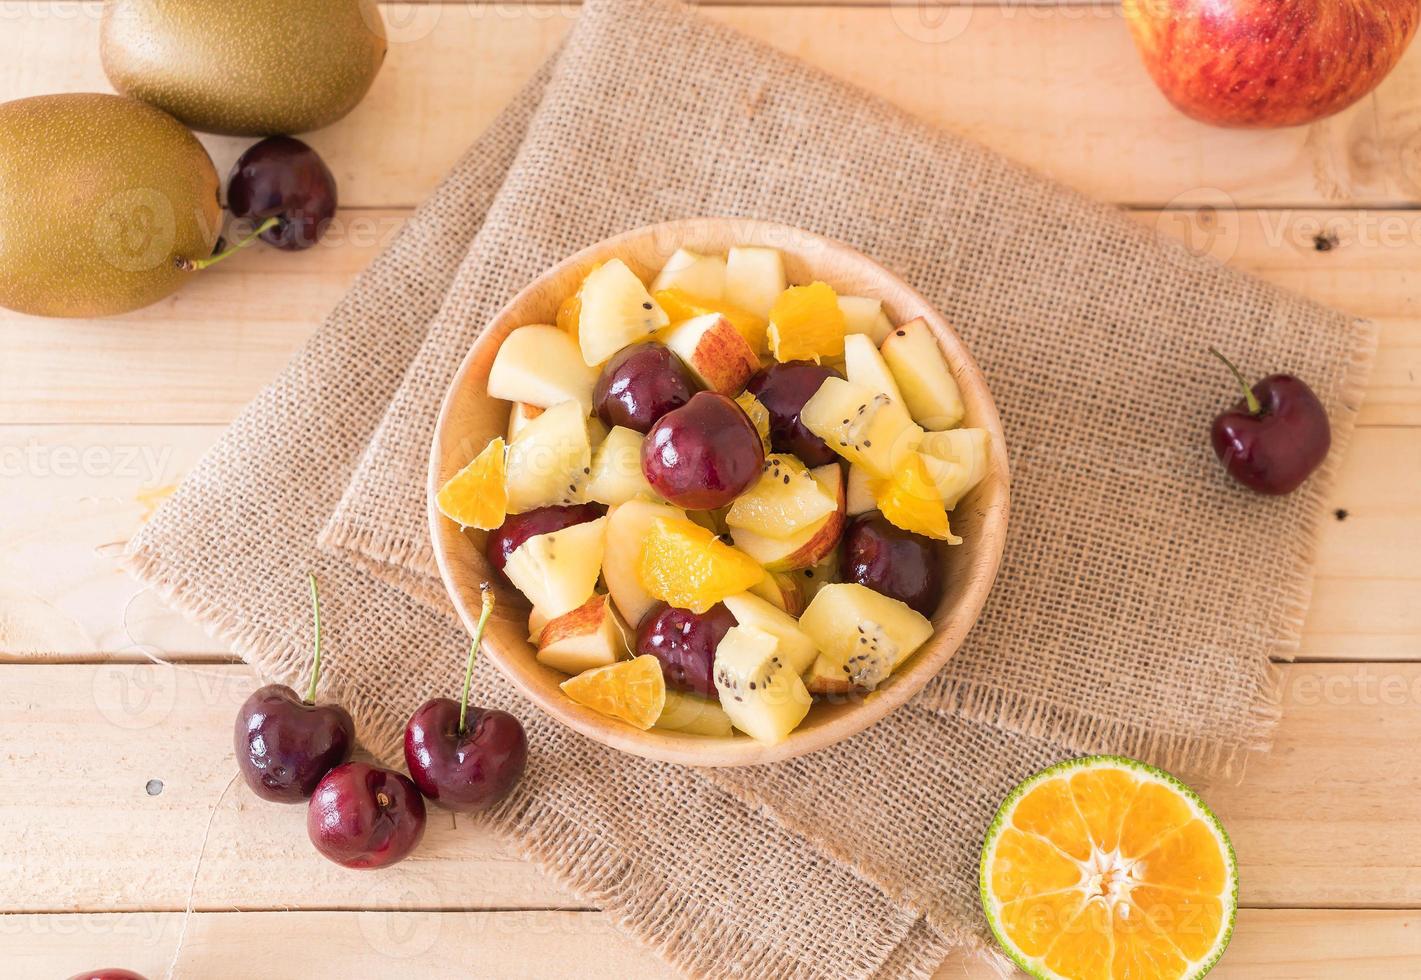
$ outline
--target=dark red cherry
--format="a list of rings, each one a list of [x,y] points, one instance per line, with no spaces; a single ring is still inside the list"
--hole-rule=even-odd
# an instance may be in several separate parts
[[[320,853],[334,862],[353,869],[381,868],[396,863],[411,853],[423,836],[426,820],[424,800],[415,784],[403,774],[360,762],[351,762],[335,768],[322,779],[308,805],[307,828],[310,839]]]
[[[1245,395],[1229,410],[1218,415],[1212,425],[1211,440],[1215,453],[1235,480],[1255,491],[1271,495],[1287,494],[1299,486],[1322,464],[1330,448],[1330,425],[1324,406],[1310,387],[1295,376],[1284,374],[1269,375],[1249,388],[1241,373],[1219,351],[1212,351],[1233,373]]]
[[[442,697],[429,700],[414,712],[406,726],[404,748],[408,770],[422,793],[432,801],[452,810],[471,812],[486,809],[506,797],[523,776],[528,750],[526,734],[518,719],[505,711],[468,706],[471,684],[478,646],[495,603],[493,591],[486,587],[482,591],[483,608],[468,655],[461,702]]]
[[[548,506],[508,516],[501,526],[488,534],[486,548],[486,556],[495,568],[502,571],[509,556],[530,537],[559,530],[566,527],[594,520],[606,514],[606,508],[598,504],[585,504]]]
[[[326,773],[350,759],[355,743],[355,725],[349,713],[339,705],[314,703],[321,669],[319,598],[313,575],[310,580],[315,636],[312,677],[304,699],[287,685],[271,684],[258,689],[244,701],[236,716],[234,727],[234,746],[237,763],[246,783],[258,796],[274,802],[297,803],[309,798]]]
[[[765,450],[757,429],[742,409],[731,398],[712,392],[699,392],[684,405],[664,415],[651,429],[642,446],[642,470],[650,485],[669,502],[685,509],[714,509],[728,504],[759,477]]]
[[[229,211],[237,218],[249,220],[256,226],[270,217],[279,219],[275,226],[262,233],[262,239],[275,247],[287,250],[302,250],[314,246],[325,233],[337,209],[337,191],[335,178],[320,156],[304,142],[288,136],[272,136],[249,147],[236,162],[229,178],[227,194]]]
[[[778,453],[791,453],[811,468],[828,464],[839,458],[820,438],[806,428],[800,420],[800,413],[804,405],[818,390],[826,378],[839,376],[836,371],[809,361],[790,361],[770,365],[753,376],[746,388],[766,407],[770,417],[770,438],[773,450]]]
[[[701,615],[688,610],[664,605],[653,608],[643,618],[637,629],[636,655],[653,655],[661,662],[664,679],[669,687],[698,694],[716,700],[718,696],[712,674],[715,651],[725,633],[738,622],[724,604],[717,603]]]
[[[926,616],[932,615],[942,597],[942,551],[932,539],[896,527],[878,512],[874,511],[854,518],[847,526],[840,543],[840,575],[844,581],[859,584],[901,601]]]
[[[666,413],[687,403],[700,388],[691,373],[679,356],[661,344],[648,342],[630,346],[617,353],[604,366],[594,387],[593,402],[598,415],[608,426],[622,426],[645,434]]]

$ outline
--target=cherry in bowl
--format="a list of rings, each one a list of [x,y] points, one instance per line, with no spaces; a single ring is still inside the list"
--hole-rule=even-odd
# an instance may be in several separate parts
[[[708,510],[727,505],[758,479],[764,459],[764,446],[758,431],[740,406],[724,395],[705,391],[697,393],[684,405],[664,415],[653,426],[642,444],[642,472],[654,490],[673,505],[692,510]]]

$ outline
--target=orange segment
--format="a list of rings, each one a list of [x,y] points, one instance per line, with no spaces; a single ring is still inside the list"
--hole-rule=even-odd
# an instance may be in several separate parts
[[[1217,897],[1145,885],[1140,885],[1131,892],[1130,902],[1159,930],[1168,935],[1179,950],[1192,959],[1202,958],[1219,932],[1224,916],[1223,904]]]
[[[578,290],[561,303],[556,315],[556,325],[571,336],[574,340],[578,339],[579,333],[578,326],[581,313],[581,285]],[[602,263],[596,263],[588,271],[589,275],[599,267]]]
[[[1217,894],[1224,884],[1228,874],[1222,853],[1213,844],[1213,834],[1204,822],[1196,819],[1163,839],[1158,846],[1141,857],[1138,875],[1144,882],[1207,894]]]
[[[1065,926],[1075,920],[1084,905],[1084,895],[1079,889],[1068,889],[1042,895],[1020,899],[1004,904],[1001,913],[1003,927],[1024,952],[1033,957],[1043,955]]]
[[[469,463],[441,487],[436,496],[436,503],[441,513],[463,526],[489,530],[499,527],[505,520],[508,500],[505,484],[505,466],[506,446],[502,437],[496,437]]]
[[[685,320],[711,313],[717,313],[725,317],[745,338],[758,355],[766,351],[766,321],[753,313],[721,300],[711,300],[694,296],[678,288],[657,290],[652,297],[666,313],[673,325]]]
[[[766,573],[759,564],[739,550],[724,543],[711,531],[689,520],[661,517],[652,527],[645,541],[638,570],[640,579],[648,594],[676,606],[701,614],[726,597],[746,590],[760,581]]]
[[[1120,849],[1128,857],[1138,857],[1159,843],[1164,836],[1193,819],[1193,813],[1184,801],[1166,788],[1155,785],[1143,785],[1127,813],[1121,830]]]
[[[1069,787],[1064,781],[1051,781],[1042,784],[1024,796],[1017,806],[1012,819],[1013,826],[1046,838],[1064,852],[1080,861],[1088,860],[1092,851],[1092,837],[1077,809]]]
[[[1113,940],[1109,910],[1103,901],[1092,901],[1086,904],[1076,919],[1064,926],[1043,957],[1044,964],[1061,976],[1079,980],[1110,980],[1113,951]]]
[[[1172,941],[1130,903],[1122,902],[1115,906],[1112,917],[1113,952],[1111,974],[1113,980],[1133,980],[1137,978],[1185,976],[1189,969],[1189,962]]]
[[[1044,839],[1010,828],[1002,831],[997,847],[991,882],[992,889],[999,898],[1006,901],[1048,893],[1081,885],[1082,873],[1080,866]]]
[[[1237,901],[1236,866],[1226,833],[1195,794],[1168,774],[1130,759],[1092,756],[1045,769],[1018,787],[1000,808],[983,845],[981,893],[985,913],[997,939],[1016,963],[1036,977],[1106,980],[1174,980],[1202,976],[1218,960],[1231,935]]]
[[[586,671],[563,682],[560,687],[573,701],[644,730],[650,728],[661,714],[666,701],[666,690],[660,661],[655,656],[643,655],[633,659]]]
[[[844,352],[845,321],[834,290],[822,281],[805,286],[793,286],[785,290],[775,301],[770,310],[767,340],[776,360],[781,362],[804,359],[819,362],[823,359],[841,357]]]
[[[1117,847],[1125,815],[1140,788],[1140,783],[1128,772],[1117,769],[1102,769],[1079,772],[1070,778],[1070,788],[1077,808],[1090,828],[1090,834],[1103,850],[1110,851]]]
[[[958,545],[963,540],[952,534],[944,504],[934,484],[928,477],[920,454],[914,452],[905,456],[889,480],[870,480],[869,486],[880,511],[888,521],[901,529]]]

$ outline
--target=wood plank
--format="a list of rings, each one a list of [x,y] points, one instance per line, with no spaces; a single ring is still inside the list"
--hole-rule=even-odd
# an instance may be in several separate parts
[[[1421,100],[1421,49],[1414,48],[1375,93],[1342,114],[1310,126],[1265,133],[1207,128],[1175,112],[1151,84],[1114,7],[1083,5],[969,7],[895,3],[886,6],[710,7],[706,14],[886,98],[931,123],[977,139],[1010,157],[1104,200],[1158,206],[1201,188],[1215,188],[1240,205],[1394,205],[1421,201],[1421,179],[1415,166],[1414,119]],[[392,42],[387,64],[367,99],[348,119],[311,137],[337,172],[346,205],[369,207],[411,206],[424,198],[471,140],[554,49],[576,15],[575,5],[534,6],[441,4],[387,8]],[[108,90],[96,52],[99,4],[58,3],[28,6],[40,13],[9,20],[0,43],[0,100],[62,90]],[[243,141],[213,137],[206,140],[224,173]]]
[[[0,858],[0,877],[7,882],[3,904],[8,911],[133,910],[182,910],[208,817],[232,774],[232,718],[260,680],[245,666],[170,667],[117,665],[88,666],[0,666],[0,739],[8,757],[0,775],[0,820],[11,834]],[[435,812],[417,855],[379,875],[347,870],[318,857],[306,836],[304,807],[267,804],[236,781],[217,810],[196,890],[196,907],[203,909],[300,907],[355,908],[576,908],[578,903],[510,849],[448,812]],[[35,774],[43,774],[43,793],[32,792]]]
[[[225,646],[169,610],[117,567],[121,546],[221,434],[218,426],[0,426],[0,476],[6,479],[8,506],[0,511],[0,660],[142,660],[144,650],[172,659],[209,659],[226,655]],[[1345,511],[1345,519],[1326,522],[1320,543],[1314,603],[1307,620],[1300,658],[1326,660],[1421,660],[1421,607],[1413,600],[1421,577],[1421,504],[1413,490],[1421,481],[1421,429],[1384,427],[1359,430],[1333,495],[1333,507]]]
[[[9,911],[181,910],[207,816],[232,772],[230,733],[235,709],[257,681],[245,665],[180,668],[133,665],[12,665],[0,667],[0,738],[10,762],[0,772],[0,821],[9,835],[0,863]],[[1291,665],[1283,669],[1286,711],[1272,756],[1255,760],[1242,784],[1199,786],[1231,833],[1242,867],[1242,901],[1246,906],[1379,908],[1421,906],[1421,813],[1403,803],[1421,793],[1421,758],[1413,748],[1421,738],[1421,665]],[[414,858],[378,876],[345,871],[319,858],[305,838],[303,809],[263,804],[237,783],[218,811],[196,894],[197,908],[374,908],[429,909],[576,907],[576,901],[480,831],[440,813]],[[44,773],[44,793],[33,792],[35,773]],[[161,792],[150,796],[150,781],[161,780]]]
[[[227,975],[232,962],[250,958],[253,951],[281,951],[262,958],[262,976],[268,980],[342,980],[354,976],[416,976],[429,980],[463,980],[468,977],[531,978],[575,976],[589,980],[659,980],[677,975],[597,912],[439,912],[366,910],[360,911],[201,913],[192,917],[177,976],[210,977]],[[1224,980],[1317,980],[1347,976],[1403,976],[1421,971],[1421,917],[1413,912],[1385,911],[1244,909],[1229,948],[1212,976]],[[177,942],[181,918],[176,912],[78,915],[16,915],[0,918],[0,934],[14,941],[7,950],[12,980],[54,980],[100,964],[125,966],[154,978],[163,976]],[[959,952],[947,958],[934,980],[998,980],[999,975],[978,958]],[[311,944],[314,936],[322,937],[318,953]]]
[[[409,215],[404,211],[344,211],[329,243],[302,254],[283,253],[262,247],[212,269],[180,293],[144,311],[103,321],[46,321],[0,310],[0,423],[228,422],[276,373]],[[1163,237],[1334,307],[1380,322],[1381,346],[1362,415],[1363,425],[1421,425],[1421,212],[1217,211],[1204,199],[1177,211],[1134,213],[1134,217]]]

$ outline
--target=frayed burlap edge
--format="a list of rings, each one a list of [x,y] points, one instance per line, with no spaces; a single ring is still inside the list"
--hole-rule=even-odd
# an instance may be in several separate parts
[[[1159,730],[1073,711],[1065,713],[1051,701],[977,683],[949,683],[936,695],[919,700],[935,710],[1059,743],[1081,753],[1108,752],[1136,757],[1169,770],[1216,776],[1235,782],[1242,779],[1250,756],[1270,751],[1283,711],[1282,673],[1278,661],[1293,661],[1302,639],[1306,614],[1312,598],[1316,552],[1329,496],[1351,443],[1379,343],[1379,327],[1371,320],[1356,318],[1351,321],[1353,350],[1340,384],[1339,399],[1348,412],[1342,420],[1332,419],[1332,446],[1321,468],[1298,492],[1304,495],[1310,518],[1291,543],[1290,568],[1280,585],[1283,601],[1279,622],[1249,672],[1253,690],[1246,727],[1232,738]]]

